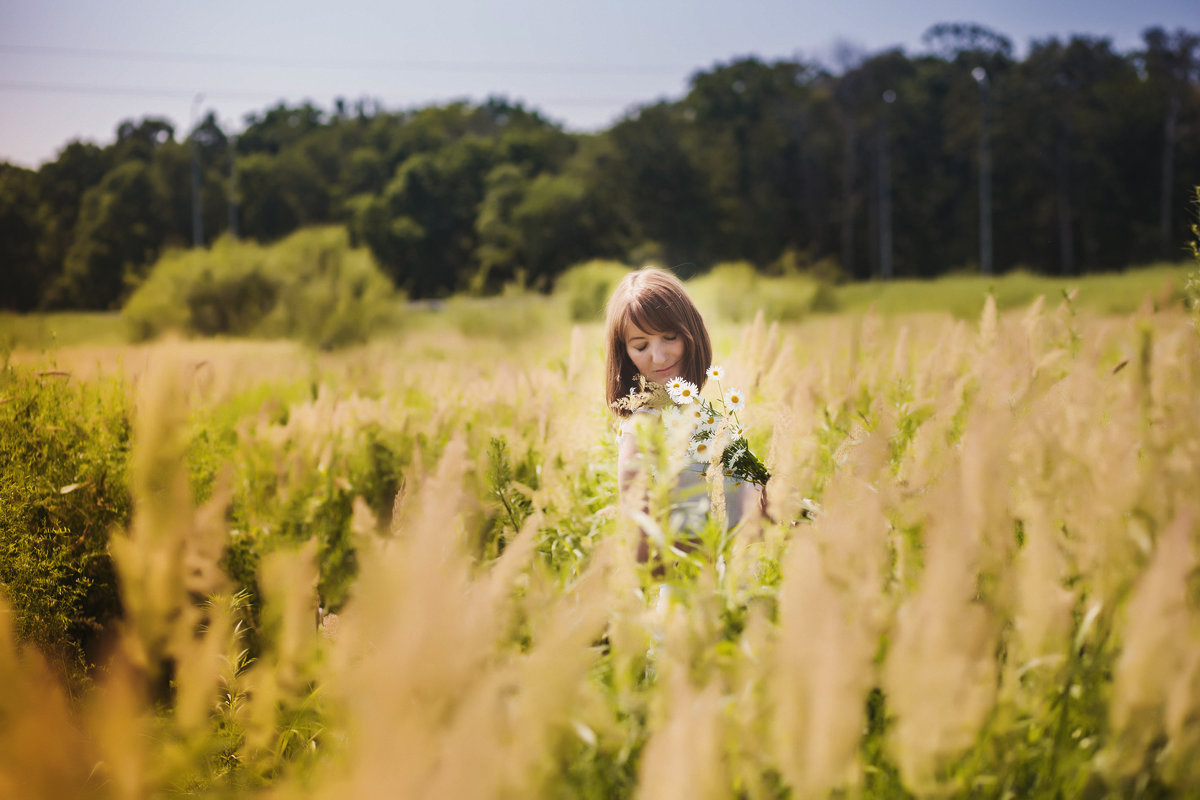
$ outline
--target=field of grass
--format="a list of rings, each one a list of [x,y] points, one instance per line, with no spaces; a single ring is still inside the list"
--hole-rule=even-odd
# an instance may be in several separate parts
[[[1000,310],[1025,307],[1041,295],[1055,303],[1069,292],[1078,290],[1077,307],[1103,314],[1133,314],[1146,300],[1162,307],[1180,304],[1188,274],[1196,269],[1192,264],[1159,264],[1117,273],[1095,274],[1078,277],[1054,277],[1015,272],[992,278],[976,275],[949,276],[929,281],[899,280],[885,283],[873,282],[846,285],[836,289],[837,309],[844,311],[864,311],[873,304],[881,314],[925,311],[947,311],[962,319],[976,318],[981,311],[984,297],[992,293]]]
[[[16,314],[3,311],[0,315],[0,350],[7,348],[19,348],[24,350],[47,351],[62,347],[82,344],[105,345],[122,344],[129,339],[118,312],[61,312],[38,314]]]
[[[918,288],[898,286],[865,313],[866,289],[839,288],[847,314],[808,315],[798,322],[730,321],[710,308],[716,358],[750,399],[743,419],[772,472],[768,518],[753,516],[730,538],[710,528],[697,549],[660,548],[660,570],[635,562],[636,525],[616,510],[613,420],[603,406],[601,332],[597,323],[568,324],[562,299],[519,297],[416,310],[365,345],[327,354],[288,341],[191,340],[129,345],[66,325],[50,348],[29,319],[3,321],[20,332],[0,378],[0,421],[36,455],[78,436],[73,463],[53,476],[30,460],[11,482],[68,557],[87,541],[72,521],[119,482],[131,499],[96,558],[111,558],[124,615],[103,622],[84,679],[22,641],[43,604],[14,585],[0,620],[0,796],[23,797],[728,797],[1187,797],[1200,779],[1200,500],[1200,335],[1177,301],[1115,315],[1113,307],[1055,296],[1005,312],[987,302],[976,315],[911,306]],[[89,417],[117,436],[129,421],[127,469],[118,443],[90,451]],[[801,519],[806,499],[820,506],[814,522]],[[650,517],[667,528],[666,509],[655,503]],[[22,555],[20,531],[0,531]],[[977,292],[965,279],[945,296]],[[1104,297],[1138,293],[1131,282]],[[1161,275],[1136,286],[1157,291]]]
[[[1187,276],[1196,269],[1188,264],[1157,264],[1116,273],[1067,278],[1040,276],[1019,272],[989,278],[975,275],[951,276],[929,281],[911,280],[856,283],[820,288],[805,277],[777,278],[755,276],[741,269],[724,270],[694,279],[688,286],[708,318],[738,323],[751,321],[760,309],[768,320],[796,321],[815,313],[843,312],[862,315],[872,308],[881,315],[945,311],[960,319],[977,319],[989,294],[993,296],[1000,311],[1027,306],[1041,294],[1053,305],[1069,291],[1078,291],[1073,305],[1082,310],[1111,315],[1131,314],[1147,302],[1162,309],[1181,305]],[[527,325],[542,326],[560,324],[575,299],[565,292],[552,297],[519,294],[493,298],[456,298],[446,301],[397,302],[388,324],[393,330],[421,327],[431,318],[448,317],[460,331],[472,335],[484,329],[510,338],[522,329],[507,323],[521,314]],[[113,345],[130,342],[135,327],[118,312],[65,312],[21,315],[0,312],[0,349],[46,350],[73,345]],[[574,317],[588,319],[588,310]],[[590,308],[591,316],[598,318],[599,312]]]

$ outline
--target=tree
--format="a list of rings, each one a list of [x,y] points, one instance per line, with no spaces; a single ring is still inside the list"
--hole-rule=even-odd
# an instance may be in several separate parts
[[[489,172],[485,181],[486,189],[475,223],[475,231],[479,243],[474,253],[479,265],[478,271],[471,280],[470,287],[476,293],[497,291],[506,283],[512,281],[522,272],[525,255],[525,242],[514,218],[514,213],[528,192],[529,182],[523,170],[511,163],[502,163]]]
[[[31,171],[0,162],[0,308],[18,311],[28,311],[38,307],[47,275],[39,254],[38,244],[42,236],[37,213],[37,174]]]
[[[476,211],[484,197],[486,177],[497,161],[494,146],[489,140],[467,135],[434,152],[414,155],[403,163],[382,196],[361,206],[356,224],[358,234],[398,286],[419,297],[444,294],[461,287],[472,270],[474,253],[478,245],[475,229]]]
[[[93,144],[75,141],[68,144],[55,161],[47,162],[38,170],[36,183],[37,223],[36,229],[39,235],[36,245],[44,277],[39,283],[44,289],[38,305],[62,305],[69,301],[57,293],[67,254],[71,247],[84,193],[100,182],[112,163],[111,148],[107,151]]]
[[[611,167],[596,175],[618,199],[616,209],[633,240],[641,244],[651,243],[661,249],[662,256],[671,263],[710,261],[709,255],[718,250],[717,231],[719,216],[711,187],[699,162],[700,154],[689,139],[695,140],[696,134],[685,110],[673,104],[660,103],[641,109],[612,128],[604,137],[611,148]]]
[[[117,127],[117,141],[113,148],[112,157],[114,165],[134,158],[149,162],[159,148],[174,141],[174,127],[165,119],[154,117],[146,117],[139,121],[125,120]]]
[[[711,179],[710,198],[718,212],[719,238],[714,256],[721,258],[748,258],[761,264],[776,257],[789,242],[794,226],[787,213],[797,205],[793,198],[803,176],[796,174],[796,163],[781,171],[781,160],[796,136],[792,116],[798,100],[798,84],[809,68],[796,62],[784,61],[768,65],[750,57],[693,76],[688,96],[681,103],[694,120],[699,144],[699,163]]]
[[[263,241],[278,239],[305,225],[327,221],[329,217],[329,185],[323,181],[311,162],[294,148],[275,155],[259,152],[240,158],[237,167],[241,235]]]
[[[1146,29],[1143,35],[1145,50],[1141,57],[1148,76],[1165,99],[1164,105],[1159,198],[1159,255],[1168,258],[1172,256],[1172,211],[1182,193],[1178,189],[1190,191],[1192,183],[1178,184],[1174,168],[1180,112],[1189,93],[1195,93],[1195,84],[1200,78],[1200,36],[1180,29],[1170,35],[1160,27]]]
[[[246,127],[238,138],[238,152],[246,154],[263,154],[275,155],[300,142],[307,136],[320,128],[323,122],[323,112],[309,103],[292,108],[281,102],[261,115],[251,113],[245,117]]]
[[[111,169],[98,185],[86,191],[71,248],[67,255],[63,280],[63,288],[75,307],[101,309],[114,307],[140,279],[157,256],[163,237],[164,226],[161,215],[163,199],[156,190],[150,165],[136,158]]]

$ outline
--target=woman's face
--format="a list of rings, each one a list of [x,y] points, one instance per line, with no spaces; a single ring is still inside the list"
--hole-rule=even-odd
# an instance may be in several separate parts
[[[624,333],[626,352],[639,373],[651,381],[661,383],[680,374],[685,353],[685,341],[679,333],[674,331],[662,332],[646,332],[629,322]]]

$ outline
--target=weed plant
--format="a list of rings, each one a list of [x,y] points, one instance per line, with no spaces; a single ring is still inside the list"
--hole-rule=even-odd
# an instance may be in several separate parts
[[[0,584],[10,605],[11,626],[18,637],[39,647],[73,693],[84,687],[111,625],[121,612],[117,583],[107,546],[110,527],[129,523],[130,502],[126,477],[129,446],[129,410],[121,386],[110,380],[85,385],[68,372],[50,367],[34,371],[5,363],[0,369]]]

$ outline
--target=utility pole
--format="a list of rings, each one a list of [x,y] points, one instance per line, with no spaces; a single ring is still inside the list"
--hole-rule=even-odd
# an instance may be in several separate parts
[[[203,246],[202,216],[200,202],[200,168],[196,126],[196,118],[198,109],[203,100],[203,94],[197,93],[194,97],[191,112],[191,129],[192,193],[192,212],[193,246],[198,248]]]
[[[880,278],[885,281],[891,280],[893,276],[893,250],[890,173],[888,130],[888,119],[891,105],[897,100],[897,93],[889,88],[882,95],[883,104],[878,128],[879,196],[879,226]]]
[[[990,132],[990,85],[987,71],[982,67],[977,67],[972,70],[972,76],[980,86],[981,96],[981,114],[979,156],[980,171],[979,186],[980,267],[982,275],[993,275],[992,187],[992,174]]]

